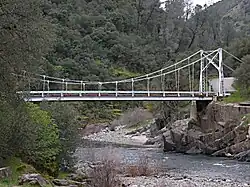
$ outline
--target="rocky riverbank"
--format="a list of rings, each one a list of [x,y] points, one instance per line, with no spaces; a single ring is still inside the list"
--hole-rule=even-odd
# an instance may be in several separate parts
[[[174,151],[189,154],[203,154],[224,157],[228,157],[242,161],[250,161],[250,149],[249,128],[250,122],[248,114],[250,113],[250,107],[244,107],[232,104],[212,103],[207,106],[207,108],[198,114],[198,119],[190,119],[180,120],[168,125],[161,129],[156,129],[160,125],[154,124],[154,137],[148,140],[146,144],[162,143],[162,136],[164,140],[164,151]]]
[[[173,173],[170,173],[160,176],[144,177],[146,176],[132,178],[126,177],[122,178],[124,182],[123,181],[124,186],[131,187],[209,187],[247,187],[250,185],[247,183],[243,183],[236,181],[228,179],[218,178],[214,178],[214,179],[188,175],[184,175]]]
[[[242,161],[250,161],[250,141],[249,136],[250,127],[249,129],[250,121],[249,117],[250,111],[250,107],[231,104],[215,103],[210,103],[209,105],[198,113],[197,119],[189,119],[179,120],[173,123],[165,124],[163,119],[155,119],[147,122],[149,123],[135,129],[128,128],[125,126],[118,126],[111,130],[107,127],[99,132],[84,136],[84,139],[95,141],[105,142],[128,145],[162,147],[166,152],[173,151],[188,154],[204,154],[213,156],[228,157]]]
[[[163,119],[154,119],[148,122],[148,124],[134,128],[128,128],[125,126],[118,126],[111,130],[108,126],[97,132],[85,136],[82,138],[92,141],[104,142],[108,143],[135,146],[147,146],[160,147],[167,152],[178,152],[188,154],[203,154],[215,156],[228,157],[244,161],[249,161],[250,150],[249,133],[249,125],[250,121],[248,115],[250,112],[250,107],[241,107],[237,105],[217,103],[211,103],[203,110],[198,112],[198,119],[188,119],[180,120],[170,124],[165,124]],[[179,173],[177,171],[173,172],[165,170],[163,174],[147,176],[130,177],[118,176],[122,182],[124,187],[151,187],[174,186],[202,186],[227,187],[250,186],[247,180],[241,181],[234,177],[213,176],[199,175],[199,172],[194,174],[190,171]],[[206,172],[206,165],[202,172]],[[223,170],[225,175],[226,176],[227,172]],[[231,167],[235,166],[227,166]]]
[[[151,122],[149,122],[149,124],[145,126],[136,129],[130,128],[125,127],[127,126],[118,126],[111,130],[108,127],[104,129],[99,132],[88,135],[83,137],[83,139],[94,141],[104,142],[108,143],[117,144],[128,145],[146,147],[156,147],[157,143],[153,146],[145,146],[146,142],[147,142],[149,137],[150,137],[150,130],[149,130]]]

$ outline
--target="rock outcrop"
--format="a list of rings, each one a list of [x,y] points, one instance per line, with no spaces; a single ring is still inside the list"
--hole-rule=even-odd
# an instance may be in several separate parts
[[[3,167],[5,168],[0,168],[0,179],[3,179],[11,177],[11,173],[12,173],[9,167]]]
[[[231,157],[243,161],[250,161],[250,138],[249,134],[250,128],[249,129],[250,121],[248,118],[247,114],[250,114],[250,107],[245,106],[241,106],[230,104],[214,103],[210,103],[205,110],[201,111],[198,115],[198,119],[196,120],[192,119],[180,120],[164,128],[159,131],[161,135],[154,132],[157,136],[151,139],[151,144],[154,139],[156,141],[160,139],[159,137],[163,135],[161,139],[164,143],[162,146],[164,147],[164,151],[173,151],[190,154],[204,154],[216,156]]]
[[[19,179],[19,185],[25,185],[23,184],[33,185],[37,185],[41,187],[44,187],[48,185],[49,183],[48,181],[43,178],[40,174],[23,174]]]

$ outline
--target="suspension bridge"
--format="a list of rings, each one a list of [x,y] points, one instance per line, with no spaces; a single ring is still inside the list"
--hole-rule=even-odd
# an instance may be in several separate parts
[[[229,77],[224,77],[225,68],[226,68],[233,72],[234,70],[224,63],[223,60],[227,54],[240,62],[240,59],[220,47],[219,49],[208,51],[200,50],[184,59],[176,62],[159,70],[143,75],[127,79],[115,80],[105,82],[67,79],[35,74],[31,76],[23,75],[17,75],[17,77],[24,79],[29,85],[27,90],[18,92],[23,97],[25,101],[35,102],[48,101],[133,101],[184,101],[213,100],[214,97],[223,97],[231,94],[232,90],[228,89],[232,86],[225,85],[225,80],[234,79]]]

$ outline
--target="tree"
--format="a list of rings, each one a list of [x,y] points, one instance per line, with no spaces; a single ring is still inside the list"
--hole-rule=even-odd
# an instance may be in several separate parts
[[[250,55],[247,55],[242,58],[242,60],[243,62],[237,70],[235,74],[236,78],[237,78],[236,83],[236,85],[243,97],[249,98],[250,90]]]
[[[2,0],[0,3],[0,82],[0,124],[1,128],[0,133],[0,158],[3,160],[12,156],[24,157],[34,151],[34,142],[38,143],[38,141],[33,141],[37,138],[36,133],[38,127],[34,125],[28,113],[27,108],[23,101],[18,96],[16,92],[23,89],[28,84],[29,80],[23,81],[23,76],[15,76],[16,74],[20,74],[24,75],[24,71],[29,72],[36,72],[35,69],[39,69],[42,64],[42,58],[51,46],[51,40],[53,40],[52,31],[52,27],[48,20],[45,18],[40,7],[42,1],[38,0],[29,0],[25,1],[19,0]]]
[[[29,0],[25,1],[19,0],[2,0],[0,3],[0,61],[1,70],[0,68],[0,92],[3,94],[5,91],[9,96],[12,92],[14,94],[17,89],[21,87],[21,78],[19,77],[15,79],[13,77],[13,73],[20,74],[24,71],[28,71],[32,72],[41,65],[42,57],[50,46],[52,38],[51,34],[52,28],[48,22],[44,17],[42,12],[40,8],[41,4],[41,0]]]
[[[55,123],[58,129],[58,134],[61,147],[61,150],[58,158],[60,165],[61,169],[66,169],[71,167],[74,163],[72,158],[75,151],[79,144],[80,136],[79,132],[80,124],[77,118],[79,116],[77,111],[75,107],[71,104],[63,103],[53,103],[51,104],[47,103],[43,103],[42,102],[41,107],[42,108],[50,113],[52,120],[53,118],[53,123]]]
[[[26,156],[25,156],[27,161],[35,166],[38,170],[47,172],[49,175],[56,176],[59,170],[59,156],[62,150],[61,149],[62,145],[60,144],[59,133],[59,129],[57,125],[53,123],[52,119],[48,112],[40,109],[41,108],[37,105],[29,103],[27,107],[29,116],[30,116],[32,124],[35,128],[34,137],[33,141],[29,143],[32,144],[32,149],[26,151],[25,149]]]

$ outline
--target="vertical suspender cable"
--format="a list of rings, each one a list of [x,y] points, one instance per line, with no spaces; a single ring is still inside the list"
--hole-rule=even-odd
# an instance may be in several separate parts
[[[178,74],[177,72],[178,78],[178,89],[177,87],[179,93],[180,90],[180,70],[178,68]],[[178,96],[180,96],[180,92],[179,94],[178,92]]]
[[[210,63],[206,61],[205,65],[206,69],[205,76],[205,90],[207,97],[208,95],[209,88],[208,75],[208,69],[207,64]]]
[[[165,97],[165,92],[164,94],[165,87],[164,89],[165,85],[165,73],[163,76],[163,70],[161,70],[161,89],[163,93],[163,97]]]
[[[189,67],[188,65],[189,71],[188,69],[189,73],[188,71],[189,75],[189,91],[192,92],[192,86],[191,75],[191,71],[190,60],[188,57],[188,63]]]
[[[116,81],[115,85],[116,83],[116,97],[118,97],[118,81]]]
[[[195,64],[193,64],[192,67],[192,92],[194,92],[195,76]],[[193,95],[194,97],[194,94]]]
[[[82,80],[80,84],[82,85],[80,85],[81,89],[81,93],[79,94],[81,98],[82,96],[83,86],[83,82]]]
[[[147,74],[147,87],[148,97],[150,97],[150,80]]]
[[[43,91],[45,91],[45,86],[46,88],[45,84],[46,86],[46,77],[47,76],[43,75]]]
[[[62,79],[63,83],[62,84],[62,88],[61,97],[63,97],[63,94],[65,81],[66,80]]]
[[[50,81],[48,79],[47,84],[47,90],[50,91],[50,89],[49,85]]]
[[[46,77],[47,76],[43,75],[43,90],[42,97],[44,97],[44,92],[46,88]]]
[[[99,90],[98,96],[101,97],[101,95],[102,83],[100,81],[98,84],[98,92]]]
[[[84,82],[83,84],[83,90],[84,92],[83,93],[85,94],[85,91],[86,87]]]
[[[134,97],[134,81],[133,77],[131,81],[132,91],[132,97]]]
[[[175,64],[175,77],[176,85],[176,89],[178,89],[178,85],[177,74],[177,69]]]

